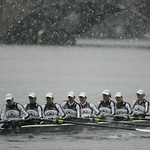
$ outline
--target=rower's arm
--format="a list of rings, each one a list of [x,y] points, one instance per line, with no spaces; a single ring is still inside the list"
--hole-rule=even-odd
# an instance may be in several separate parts
[[[93,111],[93,115],[98,115],[100,112],[99,111],[94,104],[90,103],[90,107],[91,107]]]
[[[135,106],[136,101],[135,99],[131,105],[131,109],[133,109]]]
[[[77,113],[77,118],[80,118],[80,107],[77,103],[76,107]]]
[[[66,101],[63,101],[60,105],[63,109],[66,103]]]
[[[2,120],[6,119],[6,106],[7,105],[3,106],[1,113],[1,118]]]
[[[18,108],[20,111],[20,112],[24,114],[24,117],[21,119],[25,119],[29,117],[29,115],[27,111],[26,111],[22,105],[18,104],[17,103]]]
[[[45,116],[45,111],[44,113],[45,105],[40,106],[42,107],[42,113],[43,119]]]
[[[149,102],[146,102],[145,105],[145,113],[149,113]]]
[[[130,114],[132,113],[132,112],[130,104],[126,103],[126,107],[129,115]]]
[[[25,109],[26,111],[27,104],[23,105],[23,106]]]
[[[38,113],[40,118],[42,118],[43,117],[42,112],[42,107],[38,106]]]
[[[115,103],[113,102],[112,101],[110,105],[111,107],[111,115],[114,115],[115,113]]]
[[[56,108],[57,108],[61,117],[65,117],[65,114],[60,106],[61,105],[56,104]]]
[[[97,110],[98,109],[101,102],[98,102],[96,105]]]

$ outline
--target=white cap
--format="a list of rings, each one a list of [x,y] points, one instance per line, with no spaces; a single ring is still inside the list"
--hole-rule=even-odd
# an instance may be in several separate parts
[[[46,97],[51,98],[53,98],[53,93],[48,93],[47,92]]]
[[[111,95],[111,94],[109,90],[107,89],[105,89],[102,93],[103,94],[112,96]]]
[[[140,89],[135,93],[142,95],[144,95],[145,94],[143,90],[141,89]]]
[[[13,99],[12,94],[6,94],[5,99],[6,100],[12,100]]]
[[[85,92],[81,92],[79,95],[79,97],[87,97],[87,96]]]
[[[36,98],[36,94],[33,92],[31,92],[28,97]]]
[[[115,97],[116,98],[117,97],[121,97],[122,96],[121,92],[116,92]]]
[[[68,97],[74,97],[75,95],[75,93],[71,91],[71,92],[68,93]]]

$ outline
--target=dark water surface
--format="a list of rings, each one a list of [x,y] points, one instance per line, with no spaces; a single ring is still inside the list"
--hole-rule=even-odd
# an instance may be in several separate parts
[[[150,56],[149,41],[132,43],[132,45],[128,46],[132,42],[121,42],[126,46],[118,45],[114,45],[109,41],[105,41],[104,45],[95,45],[85,46],[80,43],[79,46],[69,47],[48,46],[44,47],[40,46],[0,46],[0,97],[1,101],[0,105],[1,109],[5,102],[5,94],[11,92],[14,96],[14,100],[20,103],[24,104],[28,102],[28,94],[33,91],[37,93],[37,102],[41,105],[45,103],[45,95],[48,91],[54,93],[55,98],[55,102],[59,103],[67,97],[67,93],[72,90],[76,93],[76,99],[78,102],[78,94],[84,90],[88,95],[88,100],[96,104],[101,98],[102,91],[107,88],[112,92],[112,99],[114,99],[115,92],[119,91],[122,92],[125,101],[132,102],[136,97],[135,93],[140,88],[144,90],[146,94],[146,98],[150,101]],[[112,130],[105,130],[99,129],[91,131],[86,130],[81,132],[61,132],[51,133],[7,135],[0,135],[0,148],[3,149],[13,150],[20,149],[26,150],[30,149],[34,150],[41,149],[49,150],[50,149],[60,150],[73,149],[96,149],[94,150],[100,149],[105,150],[120,149],[125,150],[128,148],[134,150],[142,150],[140,149],[148,150],[150,145],[149,144],[150,133],[143,133],[134,131]]]
[[[94,149],[99,150],[97,149],[110,150],[116,150],[114,149],[120,150],[118,149],[127,150],[125,149],[142,150],[140,149],[148,150],[149,148],[149,144],[150,134],[146,133],[142,133],[131,131],[133,132],[118,130],[112,130],[106,129],[108,130],[104,130],[100,129],[102,130],[89,131],[77,132],[68,132],[70,133],[64,132],[58,132],[34,134],[21,134],[15,135],[17,134],[7,135],[0,135],[0,145],[1,149],[6,149],[10,150],[19,149],[27,150],[31,149],[33,150],[42,149],[46,150],[53,149],[59,150],[60,149],[64,149],[62,150],[69,149],[79,150],[81,149],[86,150],[86,149],[90,150],[94,148]]]

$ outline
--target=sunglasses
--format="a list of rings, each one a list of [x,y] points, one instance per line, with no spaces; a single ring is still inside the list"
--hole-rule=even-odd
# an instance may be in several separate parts
[[[79,96],[79,98],[84,98],[86,97]]]
[[[29,99],[35,99],[33,97],[29,97]]]
[[[69,99],[73,99],[75,97],[72,97],[68,96]]]
[[[53,98],[47,97],[45,98],[47,99],[51,99]]]
[[[7,102],[11,102],[13,100],[7,100]]]
[[[103,94],[103,96],[108,96],[110,95]]]

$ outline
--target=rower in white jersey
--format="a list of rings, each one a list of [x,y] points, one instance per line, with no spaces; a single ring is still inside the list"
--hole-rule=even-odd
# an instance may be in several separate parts
[[[6,98],[5,99],[7,103],[7,104],[3,106],[1,113],[1,119],[5,121],[6,122],[8,122],[8,120],[20,120],[20,121],[28,118],[29,116],[28,112],[27,112],[21,104],[14,102],[14,98],[13,98],[12,94],[6,94]],[[22,115],[23,113],[24,117]]]
[[[84,118],[90,117],[94,117],[100,114],[99,110],[98,110],[94,104],[90,102],[87,102],[87,94],[85,92],[81,92],[79,95],[80,103],[81,113],[81,117]]]
[[[100,112],[100,116],[98,117],[102,117],[111,116],[115,114],[115,105],[114,101],[111,100],[110,97],[111,99],[111,94],[109,90],[106,89],[102,92],[103,100],[101,100],[101,101],[97,103],[97,107]]]
[[[71,92],[68,93],[68,100],[66,100],[61,103],[61,107],[62,107],[67,117],[73,117],[74,118],[75,117],[80,118],[80,108],[79,104],[75,101],[75,93],[71,91]]]
[[[59,119],[65,117],[65,113],[64,112],[59,104],[53,102],[54,100],[54,98],[53,93],[47,93],[46,96],[46,104],[44,105],[42,105],[43,113],[43,117],[46,118],[54,118]]]
[[[135,116],[139,116],[139,115],[143,116],[143,117],[149,113],[149,101],[148,101],[144,98],[145,96],[145,92],[143,90],[139,89],[136,93],[137,97],[137,100],[134,100],[131,106],[131,107],[133,111],[133,115]]]
[[[28,97],[29,99],[29,103],[24,105],[24,107],[30,115],[30,118],[42,118],[42,107],[35,101],[37,101],[37,97],[35,93],[33,92],[31,92]]]
[[[115,94],[115,98],[117,102],[116,103],[116,115],[119,116],[127,116],[131,114],[132,113],[131,106],[128,102],[123,101],[123,97],[121,93],[122,92],[118,92]]]

